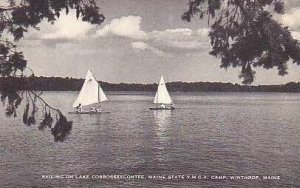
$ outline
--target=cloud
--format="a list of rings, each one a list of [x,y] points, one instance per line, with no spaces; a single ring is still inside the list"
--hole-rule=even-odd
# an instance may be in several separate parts
[[[189,39],[193,32],[191,29],[185,28],[176,28],[174,29],[167,29],[163,31],[157,31],[155,30],[150,33],[151,37],[159,40],[189,40]]]
[[[171,51],[174,49],[188,50],[195,49],[202,49],[206,47],[205,43],[208,43],[208,36],[209,28],[201,28],[197,30],[192,30],[188,28],[178,28],[168,29],[160,31],[155,30],[148,32],[141,30],[142,17],[137,16],[124,16],[120,18],[111,20],[112,21],[96,32],[96,37],[107,37],[118,36],[125,37],[136,41],[130,44],[135,50],[138,49],[141,51],[147,49],[160,55],[162,51],[167,49]],[[159,52],[158,54],[157,49]]]
[[[71,10],[68,15],[64,14],[61,14],[60,18],[52,24],[46,21],[41,22],[39,25],[40,30],[36,30],[31,28],[30,27],[29,32],[25,33],[24,39],[30,41],[39,41],[43,44],[50,47],[56,47],[57,44],[67,43],[80,41],[88,38],[92,32],[96,30],[95,26],[87,22],[83,22],[80,18],[78,19],[76,18],[76,14],[74,10]]]
[[[290,27],[294,29],[300,29],[300,8],[292,8],[289,12],[283,15],[282,14],[281,21],[284,25],[285,25]]]
[[[193,50],[200,50],[207,49],[209,45],[209,41],[208,36],[209,29],[205,28],[201,28],[197,30],[193,30],[186,28],[176,28],[174,29],[169,29],[162,31],[153,31],[148,33],[149,38],[148,42],[150,43],[154,46],[161,49],[178,53]]]
[[[143,50],[148,50],[155,54],[157,54],[159,56],[167,56],[168,54],[156,48],[151,46],[148,44],[144,42],[132,42],[131,44],[132,48],[138,52],[145,51]]]
[[[208,38],[208,36],[210,29],[206,28],[199,28],[196,32],[197,35],[203,37],[204,38]]]
[[[139,52],[147,50],[158,55],[164,55],[170,53],[179,53],[191,50],[200,50],[207,49],[208,45],[208,36],[209,28],[199,28],[198,30],[194,30],[187,28],[172,28],[160,31],[154,30],[148,32],[141,30],[142,18],[139,16],[135,16],[131,15],[113,19],[108,24],[104,25],[99,29],[89,23],[76,19],[75,11],[71,11],[68,15],[61,15],[60,19],[58,20],[52,25],[44,21],[41,26],[41,31],[37,31],[31,32],[26,38],[29,40],[40,40],[42,44],[51,47],[55,47],[59,44],[74,42],[77,42],[81,40],[88,40],[94,38],[91,40],[97,40],[106,43],[107,39],[115,36],[123,38],[127,40],[133,49]],[[114,40],[118,40],[121,38],[117,38]]]
[[[290,0],[283,2],[285,3],[285,7],[287,11],[288,10],[292,9],[296,7],[299,7],[300,5],[299,0]]]
[[[207,50],[209,45],[208,39],[208,35],[209,29],[205,28],[201,28],[197,30],[193,30],[186,28],[177,28],[173,29],[167,29],[162,31],[158,31],[154,30],[145,34],[147,34],[147,40],[136,41],[131,43],[132,48],[139,52],[146,50],[148,50],[158,55],[164,55],[172,53],[184,53],[188,51],[203,51],[203,49]]]
[[[291,31],[292,36],[296,39],[300,41],[300,32],[293,31],[292,33]]]
[[[166,41],[165,45],[169,46],[170,47],[185,49],[198,49],[202,47],[204,45],[200,42],[194,41]]]
[[[143,42],[132,42],[131,45],[134,49],[140,50],[144,50],[148,48],[149,47],[148,44],[147,44]]]
[[[187,28],[177,28],[173,29],[168,29],[161,31],[157,31],[155,30],[149,33],[149,37],[153,39],[161,40],[165,40],[174,41],[172,40],[179,41],[205,41],[208,39],[208,35],[209,29],[205,28],[199,28],[199,29],[195,31]]]
[[[77,40],[84,39],[94,26],[91,24],[83,21],[79,19],[76,19],[76,16],[74,11],[69,11],[71,12],[67,15],[61,15],[60,17],[51,28],[52,32],[43,34],[40,38],[47,40],[56,40],[60,41],[73,40]]]
[[[122,17],[118,19],[114,19],[108,24],[101,29],[96,32],[96,36],[104,37],[105,36],[109,35],[113,35],[131,38],[136,39],[145,39],[147,38],[147,34],[143,31],[141,31],[140,26],[142,18],[138,16],[129,16],[125,17]]]

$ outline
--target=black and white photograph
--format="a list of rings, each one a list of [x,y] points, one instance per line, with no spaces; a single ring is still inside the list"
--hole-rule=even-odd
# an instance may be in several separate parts
[[[0,0],[0,188],[109,188],[113,187],[170,188],[176,187],[187,188],[209,187],[216,188],[295,188],[300,186],[300,0]]]

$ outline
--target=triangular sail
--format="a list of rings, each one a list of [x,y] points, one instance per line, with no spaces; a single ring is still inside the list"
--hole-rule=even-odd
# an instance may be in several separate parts
[[[171,104],[172,102],[171,98],[169,94],[165,85],[165,83],[162,75],[159,83],[158,88],[158,89],[155,96],[154,101],[155,104]]]
[[[102,102],[108,100],[99,82],[99,102]]]
[[[73,105],[73,107],[76,107],[80,105],[83,106],[89,105],[101,102],[107,100],[107,98],[104,93],[100,85],[97,81],[93,75],[90,70],[89,70],[86,76],[84,83],[80,92],[78,96]]]

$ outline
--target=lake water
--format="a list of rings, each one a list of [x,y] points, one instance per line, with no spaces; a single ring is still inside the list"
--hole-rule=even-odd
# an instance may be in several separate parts
[[[174,111],[165,111],[155,112],[147,109],[152,105],[154,93],[135,93],[115,92],[108,94],[109,101],[103,103],[103,110],[111,113],[98,115],[67,115],[68,119],[73,121],[72,133],[64,143],[55,143],[49,130],[39,131],[36,126],[27,127],[21,123],[22,109],[17,118],[5,118],[3,106],[0,110],[0,187],[132,187],[227,187],[300,187],[300,94],[270,93],[170,93],[178,109]],[[66,113],[72,109],[70,107],[78,92],[48,92],[44,94],[48,102],[61,109]],[[131,179],[127,176],[123,179],[100,179],[100,175],[143,175],[144,179]],[[257,176],[261,179],[251,180],[229,180],[230,175],[241,176]],[[158,176],[179,175],[184,175],[186,179],[150,179],[154,175]],[[52,178],[42,178],[42,175],[71,175],[75,177],[66,179]],[[280,176],[280,180],[265,180],[262,176]],[[81,175],[90,175],[95,177],[87,179],[78,179]],[[202,179],[188,179],[187,175],[201,176]],[[226,176],[224,180],[215,180],[216,176]]]

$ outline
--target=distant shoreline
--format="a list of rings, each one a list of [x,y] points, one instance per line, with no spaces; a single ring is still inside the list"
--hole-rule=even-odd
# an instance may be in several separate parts
[[[290,82],[286,84],[280,85],[260,85],[256,86],[246,85],[242,85],[230,83],[214,82],[171,82],[165,84],[170,92],[177,92],[175,91],[184,92],[291,92],[296,93],[300,92],[300,82]],[[5,77],[0,77],[0,92],[6,87],[11,87],[20,90],[32,90],[55,91],[79,91],[83,85],[84,79],[53,77],[31,77],[27,78]],[[157,83],[149,84],[127,83],[122,83],[116,84],[105,82],[100,82],[102,88],[106,91],[148,91],[155,92],[157,88]]]

